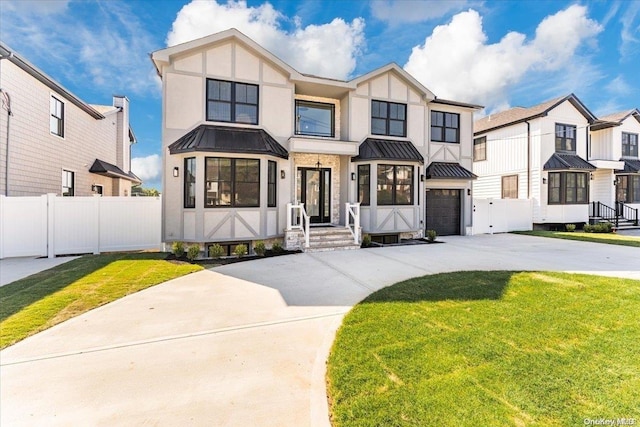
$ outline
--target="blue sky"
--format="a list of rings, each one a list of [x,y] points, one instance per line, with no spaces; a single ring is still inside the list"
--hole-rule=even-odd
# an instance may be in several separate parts
[[[597,0],[579,2],[556,0],[551,1],[401,0],[352,1],[288,0],[233,2],[206,0],[187,1],[149,0],[122,1],[118,0],[0,0],[0,39],[86,102],[96,104],[110,104],[112,94],[126,94],[131,101],[131,123],[139,142],[133,148],[133,171],[144,179],[146,187],[160,188],[161,118],[160,84],[149,58],[150,52],[234,26],[302,72],[343,79],[349,79],[391,62],[400,64],[439,97],[486,105],[486,114],[515,106],[529,106],[573,92],[598,116],[640,106],[640,0],[609,1]]]

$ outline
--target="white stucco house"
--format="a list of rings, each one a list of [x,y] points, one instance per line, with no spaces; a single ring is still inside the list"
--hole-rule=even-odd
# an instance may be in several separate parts
[[[137,142],[129,123],[129,100],[124,96],[113,96],[113,105],[90,105],[74,95],[19,54],[0,42],[0,183],[1,194],[7,196],[36,196],[50,193],[62,196],[130,196],[132,186],[142,182],[130,169],[131,145]]]
[[[517,107],[476,120],[474,126],[474,154],[473,171],[478,177],[473,186],[474,196],[478,198],[509,199],[530,199],[532,203],[533,228],[561,228],[570,223],[577,224],[592,222],[608,217],[609,209],[613,209],[615,219],[616,194],[615,185],[623,181],[626,188],[635,191],[633,175],[637,173],[637,150],[629,147],[637,147],[637,135],[632,132],[638,124],[633,111],[620,114],[599,120],[573,93],[527,108]],[[619,210],[631,216],[634,206],[624,204],[632,201],[634,196],[619,197]]]
[[[300,73],[240,32],[233,29],[154,52],[151,57],[162,80],[163,130],[163,240],[200,243],[203,248],[217,242],[230,250],[238,243],[251,245],[258,240],[283,240],[287,248],[318,249],[337,246],[328,241],[341,239],[335,233],[346,233],[349,246],[356,247],[364,232],[381,242],[393,242],[404,236],[422,236],[425,229],[434,228],[442,234],[464,234],[471,223],[472,114],[479,106],[440,99],[400,67],[392,63],[347,82]]]

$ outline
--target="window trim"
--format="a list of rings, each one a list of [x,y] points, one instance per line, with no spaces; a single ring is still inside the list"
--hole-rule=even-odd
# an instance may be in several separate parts
[[[255,84],[225,80],[222,79],[206,78],[205,97],[205,121],[210,122],[236,123],[250,125],[259,125],[259,120],[260,90],[260,86]],[[231,92],[229,101],[210,98],[209,91],[209,82],[211,81],[229,83],[231,84]],[[230,106],[230,120],[213,120],[209,119],[209,102],[213,102],[228,103]],[[241,85],[252,86],[256,88],[256,104],[236,101],[236,89],[237,85]],[[256,107],[256,118],[255,122],[247,122],[237,121],[236,112],[236,105],[250,105]]]
[[[555,123],[554,130],[554,142],[555,152],[570,153],[576,153],[577,145],[577,126],[575,125],[563,123]],[[574,138],[566,138],[566,128],[573,128]],[[563,136],[561,137],[560,148],[558,148],[558,127],[562,127]],[[567,146],[566,141],[571,139],[573,142],[573,149],[569,150],[565,147]]]
[[[261,181],[260,171],[261,165],[261,160],[254,158],[241,158],[219,157],[205,157],[205,171],[203,175],[205,184],[204,187],[204,204],[205,208],[214,208],[212,209],[220,208],[224,209],[247,208],[259,208],[261,201],[260,187]],[[231,167],[230,176],[230,188],[231,200],[229,205],[208,205],[207,202],[208,197],[207,182],[207,164],[209,159],[230,160],[230,169]],[[258,188],[258,194],[257,204],[245,205],[238,205],[235,200],[236,192],[236,162],[239,160],[250,160],[258,162],[258,180],[257,184]]]
[[[409,206],[414,205],[415,197],[414,195],[415,191],[415,167],[411,165],[397,164],[376,164],[376,202],[377,206]],[[391,193],[391,203],[380,203],[378,184],[379,168],[381,167],[393,167],[393,181],[391,185],[392,188]],[[408,203],[397,203],[397,191],[398,184],[397,173],[399,167],[409,167],[411,172],[410,187],[410,197]]]
[[[519,175],[517,174],[513,174],[511,175],[506,175],[501,177],[501,198],[504,199],[518,199],[519,197]],[[515,177],[515,197],[506,196],[505,193],[505,180],[508,179],[514,179]]]
[[[559,171],[557,172],[549,172],[549,176],[548,179],[549,185],[547,193],[547,205],[589,205],[589,197],[590,185],[589,172],[565,171]],[[576,202],[567,202],[567,179],[570,174],[576,176]],[[559,201],[551,201],[551,189],[552,175],[559,175]],[[578,197],[578,189],[584,188],[585,192],[585,201],[577,201]],[[584,176],[585,187],[578,187],[578,175]]]
[[[370,206],[371,202],[371,164],[362,164],[357,166],[357,194],[358,200],[361,206]],[[367,178],[366,183],[361,183],[361,177],[365,176],[364,172],[361,172],[361,170],[368,169],[366,174]],[[363,195],[362,200],[360,196],[361,187],[364,187]]]
[[[637,158],[639,154],[639,147],[638,134],[629,132],[621,132],[621,153],[622,157],[628,157]],[[633,151],[634,146],[631,143],[631,137],[635,137],[635,154]],[[627,142],[625,145],[625,135],[627,138]],[[627,147],[627,153],[625,153],[625,147]]]
[[[76,179],[75,175],[75,171],[73,171],[66,169],[62,169],[61,184],[61,196],[66,197],[74,197],[75,195]],[[66,174],[70,174],[71,178],[71,186],[69,187],[64,187]],[[65,194],[65,188],[69,188],[71,193],[72,194]]]
[[[618,175],[617,178],[619,182],[615,189],[616,193],[616,200],[625,203],[640,203],[640,175]],[[626,193],[624,198],[622,196],[622,190]],[[625,185],[621,184],[624,180]],[[637,195],[639,197],[633,197]]]
[[[267,167],[267,207],[277,207],[277,162],[272,160],[268,160]]]
[[[430,110],[430,131],[429,135],[431,141],[436,142],[458,144],[460,143],[460,133],[461,129],[460,114],[458,113],[446,112],[447,111]],[[447,115],[455,115],[457,118],[457,127],[448,127],[446,124],[446,119]],[[456,141],[447,141],[446,136],[446,129],[456,129]],[[434,125],[433,114],[443,114],[443,126]],[[442,129],[441,135],[442,135],[441,139],[433,139],[433,128],[438,128]]]
[[[186,209],[196,208],[196,193],[195,189],[197,180],[196,170],[197,166],[195,157],[188,157],[184,159],[183,167],[184,165],[183,182],[183,207]],[[188,203],[187,199],[188,193],[188,186],[193,184],[193,203]],[[192,179],[188,180],[189,175],[188,171],[190,170],[188,165],[191,161],[193,162]]]
[[[335,104],[331,103],[311,101],[307,100],[299,99],[295,99],[295,109],[294,107],[295,115],[295,135],[308,136],[320,137],[329,138],[335,138],[336,133],[335,124],[336,120],[335,119]],[[298,107],[302,104],[306,104],[306,106],[314,108],[315,106],[319,109],[329,110],[331,115],[330,126],[331,130],[329,135],[320,133],[304,132],[300,130],[300,116],[298,113]]]
[[[407,104],[402,103],[398,103],[387,101],[372,99],[370,105],[371,109],[370,114],[370,127],[371,135],[377,135],[394,137],[401,138],[405,138],[407,135]],[[390,118],[390,106],[393,105],[402,106],[404,110],[404,119],[400,120]],[[385,117],[374,117],[373,114],[373,104],[374,102],[386,105],[386,113]],[[378,133],[374,132],[373,122],[373,118],[383,120],[385,121],[385,131],[382,133]],[[391,122],[402,122],[403,126],[402,135],[391,134],[390,130],[390,126]]]
[[[487,161],[487,136],[481,136],[483,137],[474,138],[473,143],[473,161]],[[483,154],[481,157],[476,155],[476,151],[479,151]],[[477,150],[476,147],[482,147]]]
[[[61,138],[65,138],[65,103],[55,95],[51,94],[50,97],[50,134]],[[56,116],[56,112],[52,111],[51,100],[59,104],[60,104],[60,117]],[[55,119],[57,124],[57,131],[54,131],[51,127],[51,119]]]

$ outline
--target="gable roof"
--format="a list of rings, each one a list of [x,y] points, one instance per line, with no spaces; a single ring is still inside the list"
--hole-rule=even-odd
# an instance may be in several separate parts
[[[410,74],[397,64],[392,62],[353,79],[349,81],[354,87],[361,83],[372,79],[390,71],[395,73],[404,80],[425,96],[428,100],[432,100],[436,98],[435,94],[425,87]]]
[[[424,158],[416,148],[410,141],[400,140],[387,140],[383,139],[367,138],[359,145],[359,154],[351,160],[353,161],[370,160],[391,160],[417,162],[424,163]]]
[[[616,126],[620,126],[624,120],[626,120],[629,116],[633,116],[640,123],[640,110],[636,109],[632,109],[615,113],[600,117],[591,127],[592,130],[599,130]]]
[[[565,96],[556,98],[528,108],[520,107],[516,107],[495,114],[491,114],[474,122],[474,136],[492,130],[524,122],[533,119],[545,116],[554,108],[566,101],[570,102],[588,121],[589,123],[593,123],[597,119],[579,99],[573,93]]]

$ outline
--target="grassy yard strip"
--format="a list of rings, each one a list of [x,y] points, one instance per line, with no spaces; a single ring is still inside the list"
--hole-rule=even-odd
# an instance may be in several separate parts
[[[0,348],[4,348],[31,335],[78,315],[127,295],[182,275],[202,269],[201,266],[166,261],[164,253],[137,253],[135,254],[110,254],[85,256],[4,286],[0,287]]]
[[[631,236],[628,236],[611,233],[597,233],[573,232],[541,231],[522,231],[512,232],[515,234],[530,235],[534,236],[556,238],[560,239],[584,241],[617,245],[637,247],[640,247],[640,238]]]
[[[378,291],[356,306],[345,318],[336,338],[328,361],[327,380],[333,426],[516,426],[529,425],[552,426],[582,425],[585,419],[640,418],[640,325],[637,315],[640,311],[640,281],[587,275],[549,272],[499,272],[463,272],[433,275],[412,279]]]

